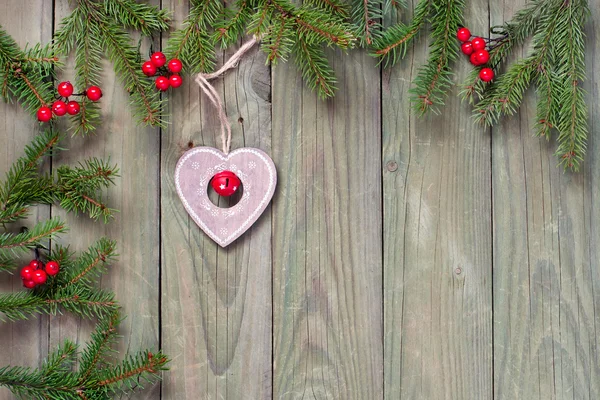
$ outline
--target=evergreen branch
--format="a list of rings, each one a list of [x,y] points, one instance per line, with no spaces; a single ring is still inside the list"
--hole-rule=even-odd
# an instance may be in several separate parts
[[[379,63],[383,63],[387,66],[392,66],[406,55],[407,50],[410,43],[417,35],[421,30],[425,24],[430,11],[431,0],[420,0],[416,7],[414,17],[411,23],[407,25],[400,23],[387,29],[380,38],[375,41],[373,46],[375,50],[372,54],[380,59]]]
[[[66,230],[65,224],[59,218],[54,218],[47,221],[36,224],[33,228],[18,234],[5,233],[0,235],[0,252],[21,250],[26,250],[40,243],[44,239],[48,239],[55,236],[56,234],[65,232]]]
[[[382,12],[383,4],[382,0],[352,0],[351,3],[352,7],[351,18],[356,27],[355,31],[361,46],[371,45],[380,35],[381,25],[379,21],[383,18]]]
[[[92,283],[93,279],[98,277],[105,272],[106,265],[114,260],[116,256],[116,243],[106,238],[102,238],[85,252],[81,254],[79,258],[75,261],[73,267],[61,275],[61,280],[56,284],[62,288],[82,282],[88,284]]]
[[[167,43],[167,47],[166,52],[170,58],[176,58],[181,60],[188,71],[192,74],[200,72],[208,72],[214,68],[216,57],[213,44],[209,31],[214,24],[215,26],[222,11],[222,3],[217,0],[196,0],[191,2],[192,6],[189,16],[184,22],[182,28],[173,33]]]
[[[132,0],[104,0],[104,5],[106,14],[113,17],[125,27],[141,31],[143,35],[149,36],[156,32],[168,31],[170,19],[166,10],[162,10],[157,7],[142,3],[137,3]]]
[[[561,104],[557,111],[558,129],[559,133],[558,140],[559,145],[556,153],[560,158],[560,164],[567,168],[578,170],[587,146],[587,107],[583,90],[578,84],[585,79],[585,40],[583,32],[586,14],[588,13],[587,4],[583,1],[574,0],[566,3],[566,8],[564,14],[560,16],[557,26],[555,39],[553,41],[557,58],[568,61],[557,65],[557,72],[560,82],[559,104]]]
[[[488,126],[497,122],[502,115],[512,115],[522,102],[523,94],[537,73],[535,58],[530,57],[517,61],[505,74],[499,78],[482,99],[475,107],[475,120]]]
[[[338,16],[342,18],[348,18],[348,5],[344,2],[337,0],[307,0],[303,2],[303,4],[311,6],[322,9],[322,10],[333,14]]]
[[[248,3],[249,0],[238,0],[236,3],[237,9],[235,12],[229,8],[224,8],[222,13],[223,15],[219,21],[215,23],[215,31],[211,40],[215,42],[220,42],[221,48],[225,48],[235,43],[238,37],[242,36],[244,33],[244,27],[249,23],[252,11]]]
[[[131,387],[136,384],[139,377],[151,382],[158,378],[158,373],[166,369],[165,367],[168,362],[168,358],[161,353],[154,354],[147,352],[143,354],[138,354],[125,359],[120,366],[115,367],[111,370],[102,371],[99,375],[98,386],[105,387],[114,393],[120,390],[124,387]]]
[[[16,266],[16,264],[13,258],[14,257],[10,257],[6,254],[0,254],[0,272],[7,272],[12,273],[12,272]]]
[[[104,48],[108,58],[114,63],[114,68],[128,92],[132,94],[132,98],[139,101],[134,102],[140,106],[136,111],[142,122],[149,125],[161,125],[161,104],[158,93],[153,93],[149,83],[145,83],[143,75],[137,61],[138,55],[137,50],[128,43],[127,33],[119,29],[109,29],[98,20],[101,36],[104,40]]]
[[[332,97],[335,90],[335,78],[332,70],[325,56],[323,49],[317,45],[311,45],[300,39],[296,44],[294,53],[296,62],[302,73],[303,78],[309,87],[313,90],[316,88],[319,95],[322,98]]]
[[[449,63],[457,58],[457,48],[450,43],[462,20],[463,0],[441,0],[432,3],[433,9],[430,17],[433,41],[428,63],[420,68],[415,81],[415,87],[411,89],[413,103],[420,114],[423,114],[432,108],[435,111],[438,104],[442,104],[447,90],[452,84]]]
[[[262,49],[266,51],[267,55],[267,60],[275,66],[280,59],[286,61],[293,48],[294,43],[294,39],[292,35],[293,31],[291,26],[292,22],[290,19],[279,16],[278,18],[279,26],[274,26],[263,38],[263,42]]]
[[[77,355],[77,348],[76,344],[69,340],[65,340],[63,344],[57,348],[54,352],[50,353],[46,361],[45,361],[40,369],[40,373],[44,376],[49,377],[53,377],[59,374],[68,373],[70,372]]]
[[[95,330],[91,335],[91,339],[82,354],[78,374],[78,384],[81,386],[88,384],[88,380],[97,367],[99,361],[111,350],[110,345],[116,340],[117,334],[116,328],[121,321],[118,311],[100,320]]]

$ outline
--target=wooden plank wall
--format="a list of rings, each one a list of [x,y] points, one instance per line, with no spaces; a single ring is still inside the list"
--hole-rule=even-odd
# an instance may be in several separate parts
[[[215,82],[233,125],[233,147],[258,147],[271,154],[278,168],[279,183],[273,203],[248,233],[224,250],[207,238],[186,214],[174,190],[173,171],[178,157],[192,145],[220,146],[215,113],[191,79],[171,95],[169,126],[163,130],[137,127],[130,114],[127,97],[107,62],[104,74],[103,123],[96,137],[68,139],[69,150],[52,163],[73,163],[90,156],[109,157],[120,166],[122,176],[109,194],[110,204],[121,211],[111,224],[93,223],[55,208],[39,208],[30,222],[53,215],[65,216],[72,230],[61,239],[80,250],[104,234],[119,241],[120,260],[101,282],[116,291],[126,314],[119,351],[161,346],[173,359],[163,383],[134,397],[149,399],[499,399],[600,399],[600,278],[599,247],[600,139],[594,138],[600,117],[597,107],[590,107],[590,138],[587,158],[581,174],[565,173],[555,167],[554,144],[531,136],[536,96],[530,90],[520,113],[490,130],[473,125],[468,107],[451,94],[441,114],[420,119],[410,112],[408,91],[419,66],[427,59],[427,41],[422,38],[399,66],[382,72],[365,52],[330,53],[340,83],[336,99],[324,102],[304,86],[294,65],[266,68],[264,55],[255,49],[223,79]],[[0,325],[0,364],[38,365],[51,347],[66,337],[85,342],[93,324],[68,315]],[[0,24],[22,44],[47,41],[69,6],[67,0],[22,2],[9,0],[0,3]],[[1,172],[5,172],[34,134],[37,124],[17,106],[0,104]],[[465,17],[474,31],[482,32],[510,17],[526,0],[469,1]],[[599,27],[600,10],[594,6],[588,30],[588,105],[598,103]],[[172,12],[178,25],[190,9],[187,1],[165,0],[156,3]],[[1,291],[21,290],[18,277],[2,278]],[[457,80],[465,76],[470,66],[462,58],[457,67]],[[6,390],[0,390],[0,399],[12,398]],[[220,63],[232,54],[233,49],[221,54]],[[73,71],[68,67],[60,75],[67,78]]]

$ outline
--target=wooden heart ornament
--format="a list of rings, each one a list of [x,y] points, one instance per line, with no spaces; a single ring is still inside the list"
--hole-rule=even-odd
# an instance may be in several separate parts
[[[259,149],[251,148],[241,148],[226,154],[214,148],[206,147],[196,147],[184,153],[177,163],[175,174],[175,183],[178,194],[186,210],[199,227],[213,240],[222,247],[226,247],[244,233],[256,221],[266,208],[273,196],[277,180],[275,165],[268,155]],[[208,196],[208,186],[213,176],[219,172],[228,170],[236,174],[241,181],[243,193],[238,203],[230,208],[221,208],[212,203]]]

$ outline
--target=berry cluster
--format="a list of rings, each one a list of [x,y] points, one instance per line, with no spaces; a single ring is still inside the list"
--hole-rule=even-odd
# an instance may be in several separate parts
[[[39,285],[42,285],[46,283],[48,276],[53,276],[59,273],[60,267],[58,262],[54,261],[49,261],[44,265],[41,261],[34,259],[27,265],[21,269],[20,275],[23,281],[24,288],[32,289]]]
[[[476,66],[482,66],[489,62],[490,56],[488,49],[487,50],[488,44],[484,38],[476,37],[470,40],[472,36],[470,31],[465,27],[461,27],[457,32],[457,38],[462,42],[461,50],[465,55],[470,56],[470,62]],[[480,70],[479,76],[482,81],[489,82],[494,78],[493,68],[485,67]]]
[[[151,77],[158,75],[155,81],[155,87],[161,91],[165,91],[169,89],[169,87],[177,88],[182,85],[183,81],[179,73],[182,69],[182,62],[178,59],[173,59],[168,62],[165,55],[161,52],[156,52],[151,55],[150,59],[142,64],[142,71],[146,76]]]
[[[98,101],[102,96],[102,92],[100,88],[96,86],[90,86],[85,92],[78,94],[74,94],[74,86],[68,81],[59,83],[57,90],[59,97],[54,102],[51,108],[45,105],[39,108],[37,112],[37,117],[40,122],[49,122],[52,118],[53,114],[59,117],[66,114],[75,115],[80,112],[80,106],[79,102],[73,100],[69,101],[69,96],[87,96],[92,101]]]

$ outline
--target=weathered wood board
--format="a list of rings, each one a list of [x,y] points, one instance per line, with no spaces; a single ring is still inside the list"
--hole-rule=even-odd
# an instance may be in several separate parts
[[[132,119],[127,97],[108,62],[104,70],[103,124],[94,137],[67,139],[68,150],[43,167],[48,170],[63,163],[75,163],[89,157],[108,157],[119,166],[121,177],[107,195],[111,206],[120,210],[111,224],[91,223],[87,217],[67,215],[58,208],[39,208],[27,223],[53,215],[64,217],[72,229],[60,239],[79,251],[103,235],[117,240],[120,257],[101,283],[115,290],[127,316],[121,329],[120,351],[159,346],[173,359],[162,383],[135,396],[148,399],[455,399],[459,400],[600,399],[600,227],[600,174],[599,103],[600,10],[590,1],[592,16],[587,31],[587,103],[591,105],[588,153],[582,172],[576,175],[557,168],[553,143],[532,136],[536,94],[529,90],[520,113],[489,130],[473,125],[470,108],[451,93],[440,115],[421,119],[411,113],[408,88],[427,54],[426,37],[416,42],[404,61],[391,70],[381,70],[365,52],[329,53],[337,74],[339,90],[335,99],[322,101],[304,85],[295,65],[284,63],[272,69],[265,65],[265,55],[255,47],[236,69],[213,82],[223,98],[233,130],[232,148],[256,147],[271,155],[277,168],[278,184],[272,204],[248,231],[225,249],[218,246],[191,220],[175,191],[174,172],[178,158],[194,145],[220,148],[218,120],[212,107],[191,78],[169,95],[170,121],[166,129],[142,128]],[[94,324],[66,315],[0,325],[0,364],[38,366],[50,349],[67,336],[83,343]],[[48,41],[70,6],[66,0],[21,2],[10,0],[0,3],[0,25],[22,44]],[[37,131],[38,124],[16,104],[0,104],[1,173],[5,172]],[[526,0],[469,1],[465,17],[474,32],[505,22]],[[189,1],[165,0],[154,2],[171,11],[177,27],[189,11]],[[1,291],[21,290],[19,278],[2,276]],[[461,57],[456,65],[459,82],[471,67]],[[0,399],[12,399],[8,391],[0,389]],[[220,54],[222,63],[235,49]],[[70,77],[70,63],[60,76]]]

